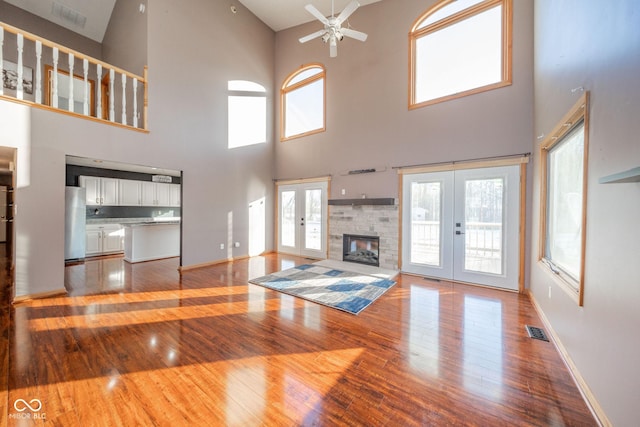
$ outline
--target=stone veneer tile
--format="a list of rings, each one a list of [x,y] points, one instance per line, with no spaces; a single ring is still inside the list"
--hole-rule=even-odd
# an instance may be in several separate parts
[[[375,206],[364,205],[360,206],[329,206],[329,237],[330,241],[329,254],[330,259],[342,260],[342,234],[354,234],[376,236],[380,237],[380,266],[384,268],[397,269],[398,265],[399,219],[399,210],[397,205],[385,206]]]

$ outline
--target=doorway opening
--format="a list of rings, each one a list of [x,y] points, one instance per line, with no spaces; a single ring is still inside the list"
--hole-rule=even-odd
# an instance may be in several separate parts
[[[14,223],[14,193],[16,174],[15,166],[17,150],[11,147],[0,147],[0,301],[3,308],[7,307],[12,303],[14,294],[14,270],[15,249],[14,242],[15,238]]]

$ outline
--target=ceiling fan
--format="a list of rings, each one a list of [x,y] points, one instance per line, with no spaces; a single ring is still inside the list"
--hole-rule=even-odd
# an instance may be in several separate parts
[[[324,25],[324,29],[315,32],[299,39],[300,44],[316,38],[321,37],[322,41],[329,44],[330,48],[330,57],[337,57],[337,42],[342,40],[346,36],[364,42],[367,38],[367,34],[348,28],[342,28],[342,24],[349,18],[349,16],[361,5],[355,0],[348,4],[337,17],[334,14],[334,1],[332,0],[332,12],[331,17],[326,17],[315,7],[311,4],[306,4],[305,9],[316,18]]]

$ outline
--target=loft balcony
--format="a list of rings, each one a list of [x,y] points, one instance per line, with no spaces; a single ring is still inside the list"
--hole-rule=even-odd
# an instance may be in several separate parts
[[[0,69],[2,77],[0,88],[0,99],[16,102],[73,116],[142,132],[148,131],[147,122],[147,69],[145,65],[142,76],[135,74],[2,22],[0,22]]]

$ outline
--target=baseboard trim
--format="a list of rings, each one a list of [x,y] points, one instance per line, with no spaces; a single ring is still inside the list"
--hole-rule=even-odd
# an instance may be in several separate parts
[[[253,257],[248,255],[242,255],[244,256],[234,257],[212,261],[209,262],[178,267],[178,271],[183,272],[214,266],[221,264],[238,261],[246,259]],[[268,252],[264,252],[257,256],[266,255],[274,252],[269,250]]]
[[[63,289],[39,293],[18,296],[13,299],[13,305],[17,305],[25,303],[32,300],[49,298],[53,297],[62,296],[67,296],[67,290],[63,288]]]
[[[601,427],[611,427],[612,424],[607,417],[604,411],[595,397],[570,356],[542,309],[530,289],[527,294],[535,310],[543,323],[549,337],[559,353],[563,361],[567,367],[582,396],[595,419]]]

